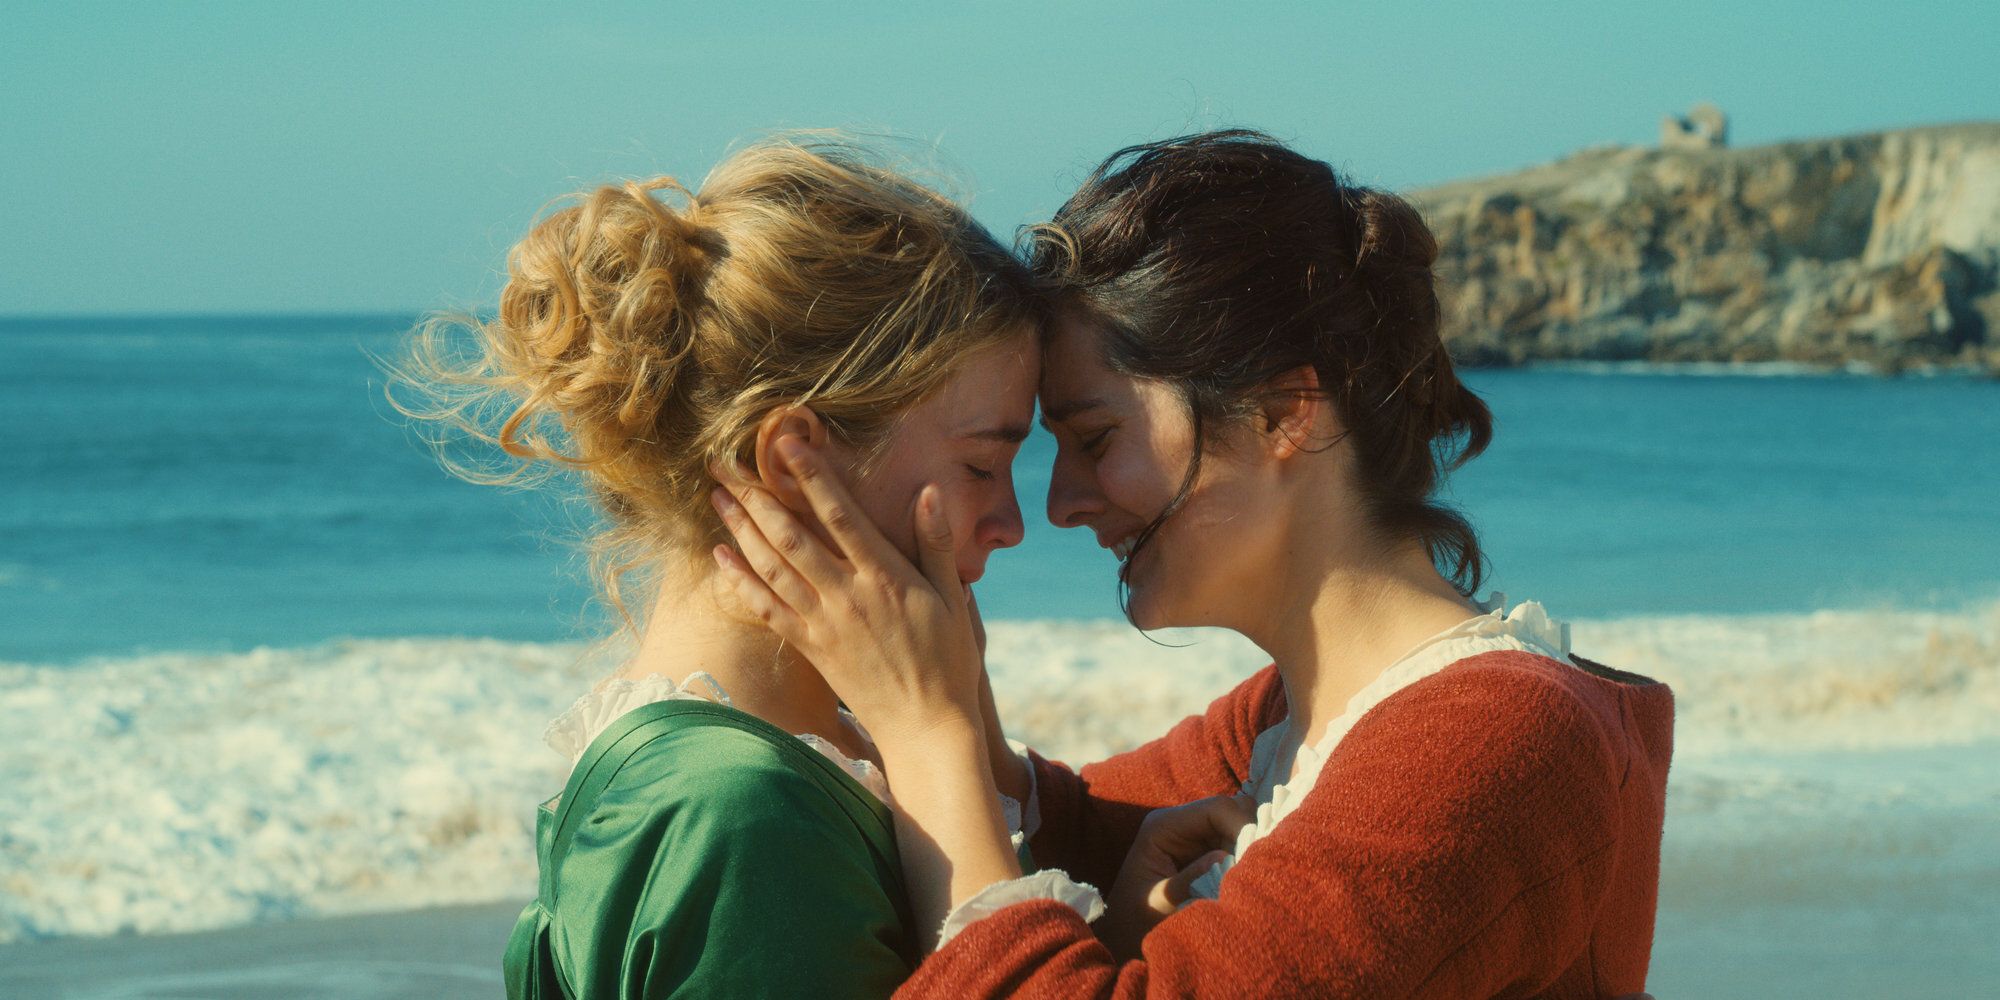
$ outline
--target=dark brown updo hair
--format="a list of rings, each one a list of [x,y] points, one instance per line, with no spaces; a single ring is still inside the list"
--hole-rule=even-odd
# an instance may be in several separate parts
[[[1227,129],[1130,147],[1108,157],[1050,221],[1027,233],[1033,268],[1074,313],[1102,330],[1106,364],[1115,372],[1170,384],[1184,398],[1194,426],[1196,447],[1176,498],[1138,537],[1142,547],[1184,502],[1198,477],[1204,443],[1221,427],[1259,414],[1274,378],[1309,365],[1340,418],[1358,463],[1358,488],[1368,517],[1382,531],[1422,541],[1437,569],[1468,597],[1480,587],[1486,566],[1474,529],[1463,514],[1434,497],[1442,476],[1482,452],[1491,440],[1491,414],[1481,399],[1458,380],[1440,335],[1440,306],[1434,288],[1435,239],[1413,206],[1393,194],[1349,183],[1324,162],[1302,156],[1259,132]]]

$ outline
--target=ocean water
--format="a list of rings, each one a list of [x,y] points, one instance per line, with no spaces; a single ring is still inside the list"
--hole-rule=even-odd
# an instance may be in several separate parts
[[[149,933],[436,903],[524,898],[533,889],[532,806],[559,787],[563,762],[538,742],[542,725],[616,661],[570,542],[585,519],[575,504],[452,481],[383,402],[372,354],[392,353],[407,318],[0,321],[0,790],[0,943],[74,934]],[[1925,926],[1925,953],[1949,965],[2000,920],[2000,384],[1970,379],[1578,368],[1472,373],[1499,418],[1495,445],[1450,484],[1489,545],[1496,587],[1572,621],[1578,651],[1673,683],[1680,705],[1662,888],[1662,948],[1737,923],[1810,941],[1844,934],[1863,955],[1892,927]],[[995,558],[979,593],[991,626],[995,691],[1013,733],[1076,763],[1132,746],[1221,693],[1264,661],[1243,641],[1209,634],[1174,648],[1149,641],[1119,622],[1110,559],[1081,532],[1056,532],[1039,518],[1051,444],[1038,433],[1016,465],[1029,539]]]
[[[453,481],[385,403],[373,355],[393,354],[408,318],[184,319],[0,323],[0,660],[50,664],[143,652],[235,651],[357,637],[464,636],[529,641],[570,641],[602,631],[573,542],[588,521],[576,504]],[[1963,378],[1732,377],[1582,371],[1474,372],[1499,421],[1494,447],[1456,476],[1450,491],[1483,532],[1499,590],[1540,600],[1561,616],[1601,618],[1644,614],[1798,612],[1830,607],[1947,608],[2000,595],[2000,535],[1991,518],[2000,489],[2000,384]],[[1084,531],[1056,531],[1041,517],[1053,442],[1038,431],[1015,464],[1028,540],[994,559],[979,596],[989,618],[1017,620],[1118,618],[1112,561]]]

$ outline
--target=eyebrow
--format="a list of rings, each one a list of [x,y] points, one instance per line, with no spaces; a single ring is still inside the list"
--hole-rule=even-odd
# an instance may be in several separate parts
[[[959,434],[958,437],[965,439],[992,441],[1014,445],[1020,444],[1029,436],[1030,428],[1026,423],[1009,424],[970,431]]]
[[[1086,411],[1106,406],[1105,400],[1097,397],[1088,397],[1083,399],[1067,401],[1058,406],[1052,407],[1044,405],[1040,421],[1044,428],[1049,428],[1052,423],[1065,422]]]

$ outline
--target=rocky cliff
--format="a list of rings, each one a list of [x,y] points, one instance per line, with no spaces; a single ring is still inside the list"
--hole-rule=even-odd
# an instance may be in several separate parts
[[[1598,148],[1516,174],[1454,183],[1410,193],[1439,236],[1441,293],[1451,348],[1464,363],[1492,365],[1554,359],[1681,361],[1793,361],[1830,365],[1857,364],[1892,372],[1914,367],[1963,366],[2000,374],[2000,123],[1922,128],[1745,149]]]

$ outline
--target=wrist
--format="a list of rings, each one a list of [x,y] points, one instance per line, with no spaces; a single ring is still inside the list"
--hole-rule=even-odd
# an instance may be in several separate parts
[[[986,733],[980,720],[961,713],[946,711],[906,720],[890,720],[879,728],[871,727],[870,734],[886,763],[899,760],[914,769],[930,769],[927,765],[975,758],[983,764],[988,752]]]
[[[895,800],[898,842],[913,906],[917,909],[920,928],[938,927],[952,908],[990,885],[1020,876],[1020,867],[1008,835],[987,757],[983,728],[975,721],[951,717],[930,720],[924,730],[898,733],[876,741]]]

